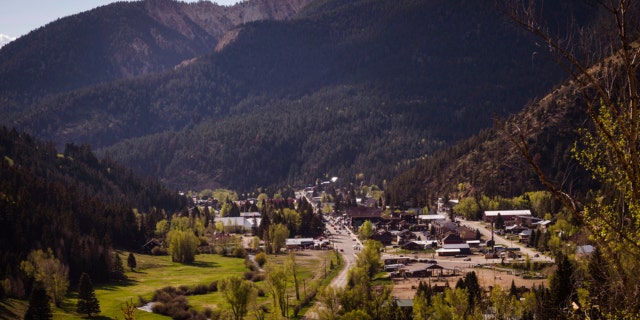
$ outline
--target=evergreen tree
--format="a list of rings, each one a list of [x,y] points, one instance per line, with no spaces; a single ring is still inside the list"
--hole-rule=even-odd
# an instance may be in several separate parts
[[[431,305],[431,299],[434,293],[430,283],[425,283],[422,281],[420,281],[416,294],[416,296],[421,294],[422,296],[426,301],[426,305],[429,306]]]
[[[516,297],[518,296],[518,292],[516,287],[515,284],[514,280],[513,279],[511,285],[510,289],[509,294]]]
[[[469,304],[470,308],[472,309],[479,304],[482,298],[482,289],[479,284],[478,278],[474,270],[465,274],[464,280],[464,285],[468,292],[468,296]]]
[[[560,310],[561,310],[570,305],[571,302],[574,295],[574,282],[573,277],[574,271],[574,267],[572,263],[566,255],[560,252],[556,258],[557,269],[553,275],[549,278],[549,298],[552,306]]]
[[[77,312],[83,314],[87,314],[90,318],[94,314],[100,313],[100,307],[99,302],[95,294],[91,279],[87,273],[83,273],[81,276],[78,288]]]
[[[495,222],[495,229],[500,230],[504,228],[504,223],[505,223],[503,218],[500,213],[498,213]]]
[[[127,263],[128,266],[133,272],[137,265],[136,259],[133,253],[131,251],[128,256]]]
[[[113,275],[115,279],[123,279],[125,278],[124,269],[123,263],[118,253],[114,253],[114,262]]]
[[[609,287],[608,283],[609,277],[609,267],[608,262],[603,255],[601,249],[597,246],[591,254],[587,266],[589,280],[588,285],[589,291],[592,297],[601,304],[605,304],[615,298],[611,296],[615,296],[609,292]]]
[[[29,299],[29,305],[24,318],[26,320],[52,319],[52,313],[50,303],[50,299],[46,292],[46,290],[42,281],[36,281],[32,289]]]

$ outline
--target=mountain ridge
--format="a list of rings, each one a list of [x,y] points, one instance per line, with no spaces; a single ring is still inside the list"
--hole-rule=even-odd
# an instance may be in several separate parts
[[[532,61],[532,52],[538,50],[530,36],[512,24],[491,5],[474,1],[464,1],[454,4],[442,0],[420,1],[323,0],[312,2],[294,18],[286,21],[259,21],[245,24],[236,30],[237,36],[221,50],[204,55],[171,71],[85,87],[29,106],[30,110],[4,118],[11,124],[45,139],[64,142],[87,143],[132,167],[140,174],[158,177],[173,188],[202,188],[209,184],[244,190],[271,184],[292,184],[307,183],[323,176],[362,177],[370,184],[380,184],[394,175],[407,159],[415,159],[467,137],[491,125],[493,117],[518,112],[531,96],[542,95],[564,78],[553,62],[540,54]],[[551,13],[562,16],[567,9],[562,6]]]
[[[90,85],[164,71],[170,69],[184,61],[209,53],[216,47],[218,40],[231,30],[242,24],[252,21],[272,19],[288,19],[302,9],[311,0],[250,0],[231,6],[219,6],[210,2],[187,3],[170,0],[149,0],[145,1],[114,3],[56,20],[19,38],[0,49],[0,97],[3,102],[2,109],[15,112],[46,97]]]

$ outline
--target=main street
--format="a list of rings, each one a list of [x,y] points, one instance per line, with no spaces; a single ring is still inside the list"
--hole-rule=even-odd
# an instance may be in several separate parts
[[[356,235],[352,234],[348,229],[334,224],[332,228],[328,222],[327,229],[331,234],[330,238],[335,249],[342,254],[342,258],[344,266],[340,273],[333,279],[330,285],[341,288],[346,286],[347,280],[348,270],[354,266],[356,262],[356,255],[357,251],[354,247],[362,248],[361,243],[357,240]]]

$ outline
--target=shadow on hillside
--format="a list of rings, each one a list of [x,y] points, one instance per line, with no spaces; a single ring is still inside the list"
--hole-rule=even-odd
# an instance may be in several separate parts
[[[98,315],[92,315],[91,317],[85,316],[82,317],[82,319],[86,319],[103,320],[111,320],[112,318],[106,316]]]
[[[136,285],[138,281],[130,279],[123,279],[125,280],[112,281],[114,282],[107,283],[99,286],[100,289],[110,291],[116,290],[121,287],[124,287]]]
[[[221,266],[216,262],[210,261],[194,261],[193,263],[189,264],[191,266],[203,268],[213,268]]]

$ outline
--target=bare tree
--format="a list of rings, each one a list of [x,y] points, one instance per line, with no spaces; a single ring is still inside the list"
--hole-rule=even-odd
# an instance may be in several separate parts
[[[504,132],[535,171],[544,185],[558,198],[577,221],[587,229],[611,264],[607,286],[611,291],[607,301],[592,301],[610,316],[617,317],[625,314],[637,317],[640,313],[640,276],[636,269],[640,266],[640,125],[638,66],[640,55],[640,46],[638,42],[638,0],[602,0],[592,1],[593,5],[604,13],[596,26],[589,28],[576,28],[564,38],[555,37],[543,23],[541,1],[527,0],[505,0],[502,7],[518,24],[538,37],[541,45],[548,49],[557,62],[572,77],[568,87],[572,90],[578,102],[575,107],[584,107],[584,114],[589,121],[578,131],[580,136],[572,151],[573,158],[588,171],[602,186],[597,190],[592,190],[589,196],[583,199],[578,199],[556,182],[545,175],[542,165],[535,158],[531,151],[530,129],[513,118],[503,124]]]

